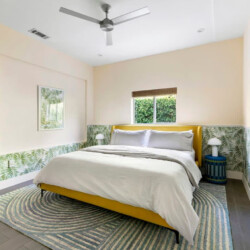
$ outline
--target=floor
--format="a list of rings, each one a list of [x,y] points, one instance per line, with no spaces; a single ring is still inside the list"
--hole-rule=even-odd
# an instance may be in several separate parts
[[[250,250],[250,201],[248,197],[242,182],[238,180],[234,180],[230,179],[227,184],[226,187],[228,207],[232,232],[233,242],[235,250]]]
[[[250,203],[243,185],[241,181],[229,179],[226,187],[228,206],[230,216],[230,220],[232,231],[233,242],[234,246],[234,250],[249,250],[250,248]],[[40,250],[49,249],[44,246],[4,224],[0,222],[0,250]],[[14,188],[11,188],[7,190],[0,191],[0,195],[13,190]],[[29,185],[30,181],[23,184],[24,185]],[[15,188],[20,188],[23,185],[19,185],[19,186]]]
[[[8,226],[1,222],[0,223],[0,250],[41,250],[50,249],[46,247],[26,236],[22,234]],[[0,190],[0,195],[4,194],[5,193],[10,192],[18,188],[20,188],[24,186],[32,184],[32,181],[27,181],[27,182],[14,186],[16,187],[12,187],[2,190]]]

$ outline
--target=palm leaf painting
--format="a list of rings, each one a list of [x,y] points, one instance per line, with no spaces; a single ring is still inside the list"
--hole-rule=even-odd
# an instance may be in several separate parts
[[[60,89],[51,88],[39,86],[38,88],[39,92],[39,130],[63,129],[64,127],[64,91]]]

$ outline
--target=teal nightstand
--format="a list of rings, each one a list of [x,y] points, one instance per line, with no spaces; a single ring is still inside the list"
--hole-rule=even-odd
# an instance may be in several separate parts
[[[219,184],[224,184],[227,182],[226,173],[226,157],[222,156],[214,157],[210,155],[206,155],[205,158],[205,163],[206,177],[207,181],[212,183]]]

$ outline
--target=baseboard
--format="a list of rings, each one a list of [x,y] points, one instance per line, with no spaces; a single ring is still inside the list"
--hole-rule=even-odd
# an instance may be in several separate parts
[[[32,180],[37,175],[39,171],[33,171],[35,172],[30,172],[30,173],[15,177],[11,178],[6,180],[0,181],[0,190],[6,189],[17,185],[21,183],[22,183]]]
[[[242,172],[234,171],[227,170],[227,178],[232,179],[242,180],[244,186],[249,199],[250,201],[250,187],[249,187],[247,179],[245,177]]]
[[[250,201],[250,188],[248,182],[248,181],[245,176],[243,176],[242,181],[248,196],[248,197]]]
[[[226,175],[227,173],[227,178],[232,179],[242,180],[243,176],[242,172],[236,171],[227,170]]]

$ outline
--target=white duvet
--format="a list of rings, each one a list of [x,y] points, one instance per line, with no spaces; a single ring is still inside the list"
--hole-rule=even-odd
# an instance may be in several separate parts
[[[90,147],[83,150],[59,156],[55,158],[44,168],[39,173],[34,180],[34,184],[44,183],[99,196],[131,205],[151,210],[157,213],[166,220],[168,224],[177,230],[187,239],[190,244],[193,244],[193,237],[199,222],[199,219],[192,206],[193,192],[193,186],[197,187],[201,177],[201,173],[199,169],[196,165],[191,155],[184,152],[171,150],[124,146],[107,145]]]

